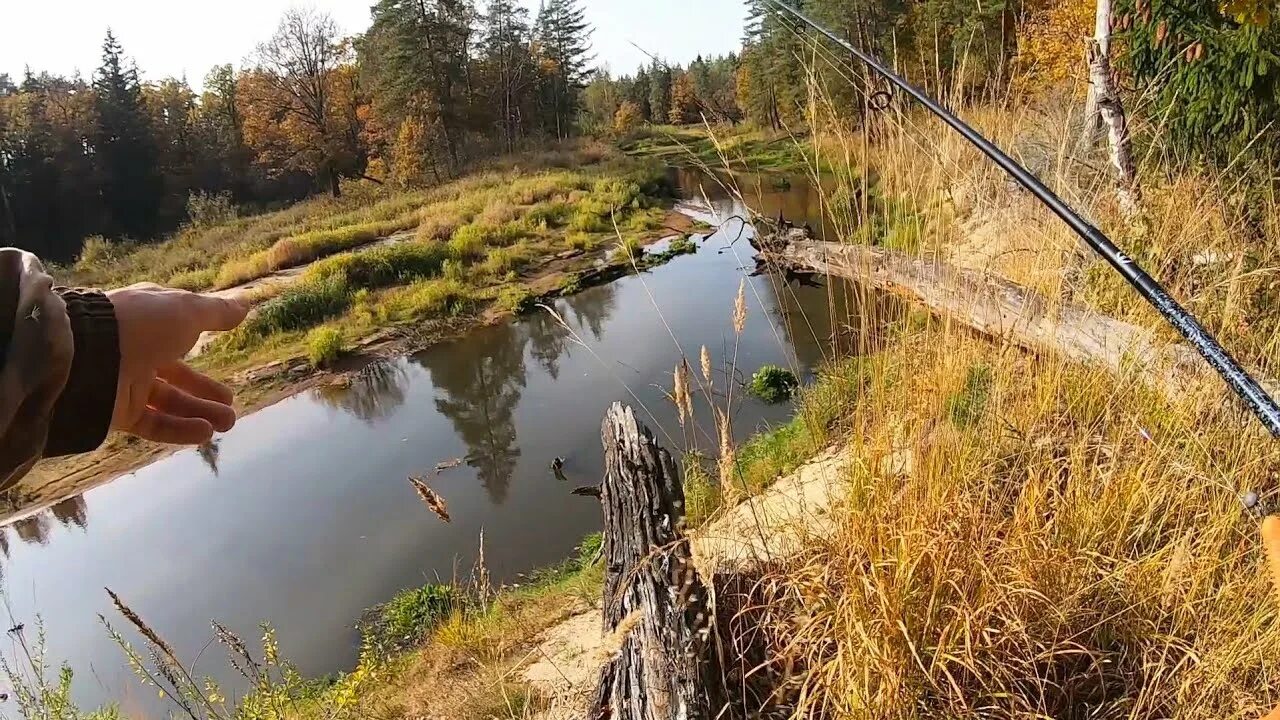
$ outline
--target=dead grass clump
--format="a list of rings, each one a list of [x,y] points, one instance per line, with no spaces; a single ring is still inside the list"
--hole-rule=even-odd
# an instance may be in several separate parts
[[[1193,401],[1173,406],[1153,392],[1121,383],[1101,371],[1010,353],[980,341],[935,329],[915,333],[883,353],[857,405],[846,409],[857,463],[849,474],[849,502],[833,514],[837,529],[829,539],[814,542],[767,576],[768,604],[793,608],[772,621],[773,664],[796,669],[785,689],[800,717],[1259,717],[1279,698],[1270,681],[1280,667],[1274,653],[1280,630],[1257,539],[1257,521],[1242,512],[1237,496],[1244,487],[1267,487],[1267,468],[1280,459],[1280,448],[1260,443],[1232,414],[1205,415]]]

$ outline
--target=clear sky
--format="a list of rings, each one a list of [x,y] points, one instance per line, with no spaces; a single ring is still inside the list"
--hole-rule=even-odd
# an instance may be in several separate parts
[[[128,55],[134,57],[147,80],[185,76],[197,88],[211,66],[229,61],[238,66],[257,44],[272,33],[282,12],[292,5],[308,4],[329,12],[346,32],[356,34],[368,26],[370,0],[315,0],[301,3],[291,0],[20,0],[0,1],[0,70],[20,79],[24,66],[68,75],[78,70],[87,78],[99,63],[101,44],[107,28],[112,28]],[[607,64],[615,73],[632,71],[647,58],[632,43],[671,62],[685,63],[698,55],[722,54],[739,48],[745,14],[744,0],[581,0],[595,31],[592,40],[598,64]],[[523,0],[535,12],[539,0]]]

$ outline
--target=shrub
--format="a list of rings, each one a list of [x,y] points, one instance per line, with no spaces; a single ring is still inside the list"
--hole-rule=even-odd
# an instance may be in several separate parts
[[[441,275],[445,280],[457,283],[461,283],[465,281],[467,273],[463,263],[455,259],[447,259],[443,262]]]
[[[493,225],[501,225],[517,219],[521,216],[523,209],[506,200],[497,200],[486,206],[479,216],[479,221]]]
[[[517,271],[527,265],[531,258],[527,248],[518,246],[510,248],[497,248],[490,250],[483,265],[483,270],[496,277],[503,277],[509,273]]]
[[[586,251],[593,249],[598,246],[599,242],[596,238],[589,234],[584,232],[573,232],[566,235],[565,241],[568,246],[574,249]]]
[[[952,422],[959,427],[969,427],[978,421],[984,413],[987,405],[993,380],[991,370],[988,366],[980,364],[968,368],[963,389],[947,398],[945,405],[947,415]]]
[[[536,304],[536,298],[528,289],[522,286],[516,286],[504,289],[499,296],[497,302],[499,307],[519,315],[524,314],[532,310]]]
[[[344,339],[341,332],[335,328],[329,327],[323,327],[311,331],[306,339],[308,361],[313,368],[321,368],[329,366],[338,359],[344,350]]]
[[[620,252],[624,257],[639,260],[645,253],[643,241],[638,236],[627,236],[620,241],[619,248]]]
[[[100,235],[88,237],[84,242],[80,254],[75,264],[76,270],[86,270],[95,266],[113,263],[121,260],[135,249],[136,243],[127,240],[115,241],[110,240]]]
[[[473,225],[467,225],[458,230],[448,244],[449,254],[451,258],[462,263],[468,263],[482,257],[485,252],[484,235]]]
[[[327,277],[299,283],[263,305],[237,332],[245,336],[265,336],[272,333],[304,329],[313,326],[344,312],[350,306],[351,294],[343,277]]]
[[[390,245],[365,252],[341,256],[320,261],[307,271],[312,277],[342,276],[351,288],[378,288],[436,276],[440,273],[448,253],[447,249],[438,244],[406,243]]]
[[[567,222],[572,210],[568,203],[560,201],[554,201],[537,204],[524,214],[524,221],[527,226],[532,228],[549,229],[561,227]]]
[[[232,200],[232,195],[230,191],[225,191],[218,193],[210,193],[202,191],[194,191],[189,193],[186,208],[189,221],[193,227],[202,228],[224,223],[234,220],[237,215],[237,210]]]
[[[425,216],[417,227],[416,236],[419,241],[444,241],[450,238],[462,223],[461,218],[446,212],[436,211],[435,213]]]
[[[430,584],[425,586],[402,591],[378,609],[373,623],[364,628],[366,638],[375,647],[385,652],[393,652],[410,648],[424,639],[429,631],[449,616],[462,601],[454,589],[446,585]]]
[[[172,275],[166,283],[169,287],[193,291],[205,290],[213,286],[218,274],[218,269],[210,267],[185,271]]]
[[[688,456],[684,463],[684,473],[685,513],[687,523],[694,528],[708,520],[720,506],[722,499],[720,491],[701,462],[696,457]]]
[[[468,311],[474,306],[475,298],[471,289],[462,283],[441,279],[420,282],[396,292],[385,300],[394,315],[409,319],[456,316]]]
[[[749,386],[750,393],[768,403],[777,403],[789,400],[799,384],[795,374],[788,370],[775,365],[765,365],[754,374]]]
[[[575,210],[568,223],[569,230],[577,232],[597,233],[607,231],[610,226],[601,216],[597,210],[591,207],[581,207]]]

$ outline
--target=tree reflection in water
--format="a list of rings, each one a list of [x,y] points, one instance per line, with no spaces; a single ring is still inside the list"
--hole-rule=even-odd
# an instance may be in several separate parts
[[[428,371],[438,394],[435,407],[449,419],[468,449],[466,463],[474,469],[494,504],[504,503],[521,455],[514,416],[527,383],[525,352],[555,380],[560,376],[559,360],[572,348],[574,333],[588,333],[598,341],[615,306],[615,288],[602,286],[557,302],[555,311],[570,327],[543,309],[524,320],[478,331],[463,341],[420,354],[413,359]]]
[[[565,322],[576,326],[576,331],[580,333],[585,329],[597,341],[601,339],[604,326],[614,311],[616,290],[612,285],[607,284],[556,302],[554,307],[557,318],[544,308],[540,308],[521,323],[522,329],[528,333],[531,357],[540,364],[554,381],[559,379],[559,360],[565,354],[571,352],[572,334]]]
[[[65,527],[69,527],[73,524],[82,529],[87,528],[87,504],[82,494],[56,503],[51,510],[54,517]]]
[[[348,412],[367,423],[372,424],[391,415],[405,403],[408,377],[405,367],[399,361],[380,361],[371,363],[363,368],[344,386],[322,387],[316,394],[321,401],[330,407]]]
[[[521,453],[518,446],[514,415],[526,384],[524,350],[529,336],[515,324],[505,323],[473,334],[465,340],[415,356],[414,360],[429,372],[438,394],[435,401],[437,409],[449,419],[469,450],[465,460],[477,473],[492,502],[499,505],[505,501],[513,474]]]

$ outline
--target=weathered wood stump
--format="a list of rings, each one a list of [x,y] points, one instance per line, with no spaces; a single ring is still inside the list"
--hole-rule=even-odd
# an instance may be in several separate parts
[[[606,469],[600,493],[604,516],[604,555],[606,566],[603,627],[606,635],[626,632],[620,651],[602,670],[587,716],[592,720],[699,720],[717,717],[723,705],[722,678],[711,644],[707,590],[692,566],[689,542],[682,534],[684,498],[679,472],[669,453],[657,445],[650,431],[637,421],[632,410],[616,403],[607,412],[602,429]]]

